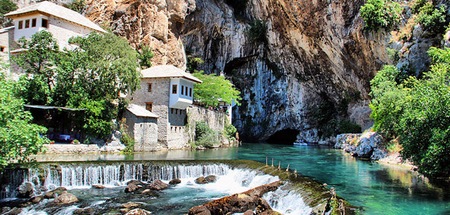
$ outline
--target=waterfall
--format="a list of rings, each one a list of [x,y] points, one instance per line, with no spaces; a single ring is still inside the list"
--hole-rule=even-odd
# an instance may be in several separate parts
[[[273,209],[283,214],[311,214],[312,212],[312,208],[307,206],[304,202],[302,197],[297,193],[291,190],[286,188],[286,185],[285,185],[276,190],[266,193],[263,197],[269,204]]]

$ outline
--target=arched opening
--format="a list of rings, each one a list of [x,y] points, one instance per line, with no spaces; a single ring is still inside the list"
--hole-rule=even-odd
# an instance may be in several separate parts
[[[273,144],[293,144],[296,140],[298,133],[299,135],[299,130],[291,129],[286,129],[278,131],[271,136],[267,139],[267,142]]]

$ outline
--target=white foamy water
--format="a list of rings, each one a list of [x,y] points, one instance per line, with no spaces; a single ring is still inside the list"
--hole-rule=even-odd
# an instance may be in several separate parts
[[[223,164],[191,165],[173,165],[153,166],[151,165],[146,168],[141,164],[121,164],[98,165],[87,164],[71,165],[60,165],[58,170],[48,168],[44,170],[45,181],[41,183],[37,176],[38,171],[30,171],[26,181],[33,181],[41,184],[48,189],[52,189],[61,186],[71,189],[80,189],[85,190],[95,184],[99,184],[109,187],[125,186],[126,182],[131,180],[150,181],[158,179],[162,180],[167,183],[171,180],[177,178],[181,180],[181,183],[164,191],[168,196],[163,201],[167,204],[176,204],[186,201],[206,202],[215,199],[229,195],[246,191],[252,188],[280,180],[278,176],[272,176],[248,169],[243,169],[231,168],[227,165]],[[280,188],[276,191],[265,194],[263,198],[268,202],[273,209],[283,214],[308,214],[313,210],[305,205],[300,195],[294,192]],[[217,178],[216,182],[205,184],[196,184],[195,179],[201,176],[205,177],[209,175],[213,175]],[[40,210],[36,210],[40,207],[31,207],[22,211],[21,215],[34,214],[48,214]],[[58,214],[72,214],[74,210],[78,209],[79,205],[76,204],[58,211]],[[102,204],[106,201],[93,201],[89,204],[93,206]]]

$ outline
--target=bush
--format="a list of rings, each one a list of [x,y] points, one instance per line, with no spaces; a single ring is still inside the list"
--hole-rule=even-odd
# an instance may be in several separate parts
[[[449,156],[450,152],[450,117],[447,116],[450,111],[450,89],[448,86],[448,80],[450,80],[450,48],[443,49],[431,48],[428,52],[432,60],[431,70],[425,73],[422,80],[412,76],[404,80],[397,79],[401,73],[393,66],[385,66],[375,77],[371,82],[372,91],[371,92],[372,100],[371,105],[374,122],[374,128],[384,136],[390,139],[398,139],[403,149],[401,153],[404,158],[410,159],[419,167],[419,171],[425,175],[433,178],[450,176]]]
[[[212,147],[214,143],[218,141],[217,134],[217,132],[213,131],[207,124],[206,122],[197,122],[195,128],[195,142],[197,146]]]
[[[234,138],[235,138],[235,136],[237,131],[236,127],[231,124],[229,124],[225,126],[224,131],[225,134],[229,139]]]
[[[446,20],[446,6],[442,4],[439,8],[435,8],[432,3],[428,2],[423,6],[419,9],[419,13],[417,17],[416,22],[421,24],[422,25],[424,30],[428,30],[434,33],[442,33],[446,28],[447,23]]]
[[[372,30],[376,31],[380,29],[390,30],[394,28],[398,24],[400,20],[402,11],[402,7],[396,2],[381,0],[368,0],[360,9],[360,13],[365,23],[365,29]]]

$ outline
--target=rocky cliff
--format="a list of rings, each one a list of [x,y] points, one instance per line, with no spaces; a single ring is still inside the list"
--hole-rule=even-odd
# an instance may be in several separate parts
[[[234,124],[238,127],[242,139],[248,141],[299,142],[318,142],[334,135],[349,124],[348,119],[359,124],[364,128],[370,126],[367,104],[370,79],[383,63],[388,61],[385,46],[385,36],[381,33],[364,33],[362,20],[359,16],[359,9],[365,0],[193,0],[87,0],[82,12],[92,20],[109,28],[117,34],[126,37],[135,48],[139,49],[144,45],[149,45],[154,53],[153,64],[173,64],[181,68],[186,67],[186,56],[200,57],[206,62],[201,68],[210,73],[224,73],[242,92],[242,106],[234,109]]]

